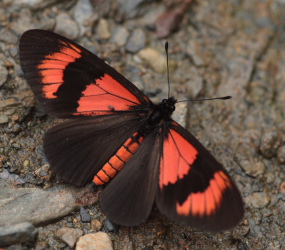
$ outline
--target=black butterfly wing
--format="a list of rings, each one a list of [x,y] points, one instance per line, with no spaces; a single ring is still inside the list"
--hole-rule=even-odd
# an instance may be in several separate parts
[[[66,181],[81,186],[91,182],[95,175],[102,167],[115,153],[128,138],[140,128],[145,119],[132,115],[127,116],[119,115],[110,115],[98,117],[73,119],[59,124],[47,131],[44,141],[44,151],[50,164],[57,175],[57,176]]]
[[[137,226],[146,220],[149,215],[154,203],[157,187],[159,172],[159,161],[161,146],[160,137],[155,130],[149,134],[145,136],[144,140],[138,150],[117,175],[107,186],[101,195],[100,201],[102,209],[111,221],[117,224],[127,226]]]
[[[232,228],[240,222],[244,214],[244,208],[241,196],[235,184],[224,168],[204,147],[199,141],[186,130],[174,121],[170,120],[164,124],[163,133],[163,143],[160,161],[160,168],[159,187],[157,190],[156,204],[161,212],[170,218],[184,224],[197,228],[215,232]]]
[[[40,103],[43,105],[47,113],[60,118],[65,118],[77,116],[90,116],[107,115],[122,112],[126,112],[138,110],[147,112],[151,103],[148,97],[143,94],[138,88],[102,60],[84,48],[64,37],[49,31],[41,30],[29,30],[23,34],[20,40],[20,62],[24,75]]]

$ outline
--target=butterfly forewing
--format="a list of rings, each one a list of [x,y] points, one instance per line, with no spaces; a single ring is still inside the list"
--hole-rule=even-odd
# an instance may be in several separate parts
[[[234,227],[243,218],[244,210],[241,196],[235,184],[221,164],[205,149],[199,141],[186,130],[172,120],[165,124],[163,133],[164,139],[163,148],[160,160],[160,168],[159,187],[158,189],[156,203],[160,211],[168,217],[180,222],[194,227],[211,231],[220,231]]]
[[[76,116],[93,116],[113,114],[117,112],[126,112],[136,109],[147,111],[151,102],[145,95],[130,82],[120,74],[96,56],[79,45],[62,36],[48,31],[40,30],[30,30],[23,34],[20,41],[20,62],[26,79],[40,102],[48,113],[61,118]]]

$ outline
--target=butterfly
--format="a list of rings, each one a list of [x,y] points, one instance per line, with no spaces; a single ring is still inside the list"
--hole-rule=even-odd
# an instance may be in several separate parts
[[[172,97],[155,104],[141,91],[127,79],[102,60],[81,46],[62,36],[46,30],[28,30],[20,38],[20,63],[24,76],[38,100],[48,114],[60,119],[69,119],[47,130],[44,140],[44,153],[57,176],[64,181],[80,186],[84,186],[92,181],[98,185],[106,185],[100,197],[101,206],[108,219],[116,224],[124,226],[136,226],[146,221],[155,202],[160,212],[169,218],[183,224],[203,230],[216,232],[232,228],[240,222],[244,214],[243,200],[234,182],[224,168],[195,137],[171,118],[177,100]]]

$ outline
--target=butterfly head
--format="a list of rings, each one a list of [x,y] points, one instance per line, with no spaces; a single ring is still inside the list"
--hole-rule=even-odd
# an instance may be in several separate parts
[[[176,105],[177,101],[174,97],[171,97],[167,99],[163,99],[158,105],[160,109],[160,113],[161,112],[164,114],[170,115],[174,112],[175,108],[175,103]]]

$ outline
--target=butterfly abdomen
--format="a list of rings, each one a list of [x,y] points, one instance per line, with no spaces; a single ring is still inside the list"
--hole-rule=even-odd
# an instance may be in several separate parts
[[[141,133],[137,132],[136,131],[119,149],[102,168],[95,176],[93,180],[93,182],[97,185],[103,185],[110,181],[123,167],[135,153],[139,148],[144,138],[144,137]]]

